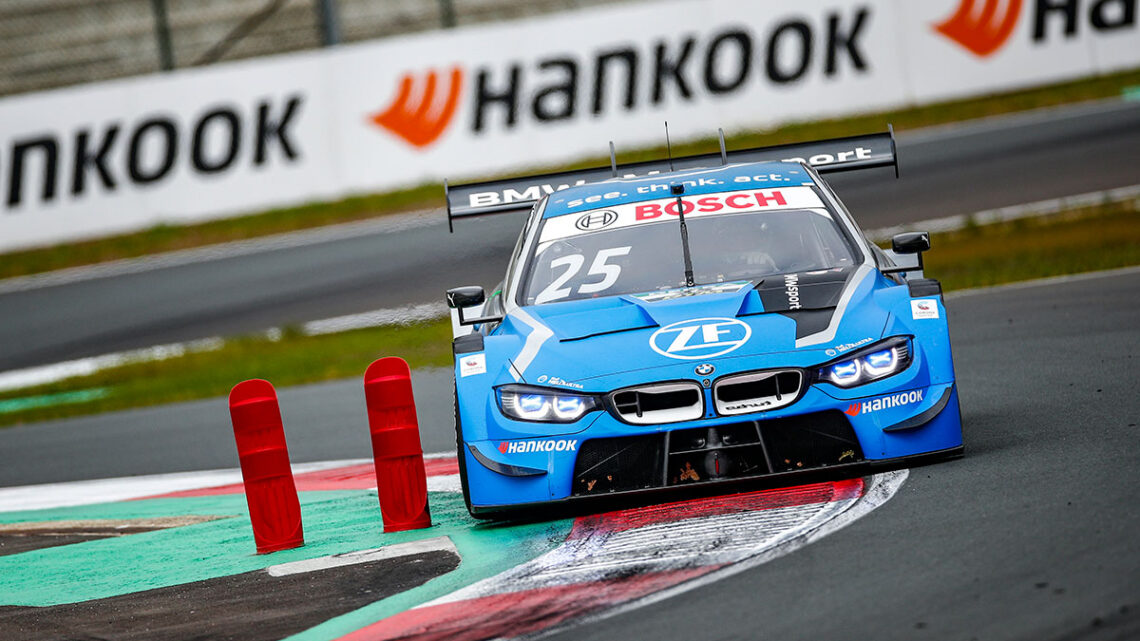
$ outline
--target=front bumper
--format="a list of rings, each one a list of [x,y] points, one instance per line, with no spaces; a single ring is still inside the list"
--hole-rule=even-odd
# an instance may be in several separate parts
[[[887,392],[871,397],[841,400],[814,388],[790,409],[759,414],[711,418],[677,424],[632,426],[603,415],[584,430],[573,434],[511,441],[478,441],[467,443],[464,453],[472,511],[477,514],[499,513],[512,506],[531,506],[598,497],[783,476],[820,469],[857,471],[871,463],[896,461],[927,454],[960,452],[962,444],[961,423],[957,391],[953,383]]]

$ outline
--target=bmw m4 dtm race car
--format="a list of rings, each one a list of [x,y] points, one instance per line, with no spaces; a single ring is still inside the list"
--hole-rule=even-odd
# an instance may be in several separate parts
[[[868,240],[820,173],[896,165],[893,133],[725,153],[713,154],[507,180],[447,187],[449,225],[454,218],[530,209],[501,284],[488,296],[480,286],[458,287],[447,292],[454,330],[457,447],[464,495],[472,515],[485,516],[593,497],[845,467],[857,468],[924,455],[956,455],[962,451],[961,423],[946,315],[939,282],[922,277],[922,253],[930,247],[927,233],[900,234],[886,253]]]

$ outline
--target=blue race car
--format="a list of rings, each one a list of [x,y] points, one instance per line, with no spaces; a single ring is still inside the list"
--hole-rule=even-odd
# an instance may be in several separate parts
[[[724,152],[706,155],[532,177],[447,187],[448,218],[530,209],[530,213],[509,262],[505,279],[488,297],[482,287],[460,287],[447,292],[454,327],[456,427],[462,487],[471,514],[481,517],[588,498],[846,467],[862,472],[871,463],[960,454],[964,446],[946,314],[938,281],[923,277],[921,254],[930,247],[927,233],[899,234],[887,253],[866,239],[821,172],[896,165],[893,132],[802,144]]]

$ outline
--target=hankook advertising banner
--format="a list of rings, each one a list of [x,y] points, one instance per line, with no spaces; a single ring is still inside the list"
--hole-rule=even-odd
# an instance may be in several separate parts
[[[678,0],[670,2],[644,2],[430,33],[0,99],[0,251],[225,216],[448,179],[454,182],[508,172],[529,173],[588,156],[605,157],[612,139],[621,163],[623,150],[663,142],[666,119],[674,141],[781,124],[942,101],[1140,67],[1140,29],[1134,0]]]

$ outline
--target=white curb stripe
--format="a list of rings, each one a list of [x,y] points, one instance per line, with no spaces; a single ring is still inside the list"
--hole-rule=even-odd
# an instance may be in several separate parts
[[[281,577],[364,563],[434,552],[447,552],[459,556],[458,551],[448,536],[444,536],[423,540],[397,544],[373,549],[340,554],[276,565],[265,569],[271,577]]]

